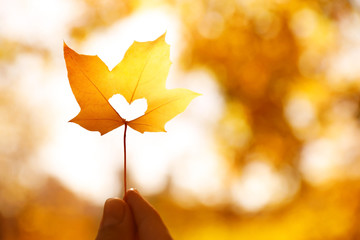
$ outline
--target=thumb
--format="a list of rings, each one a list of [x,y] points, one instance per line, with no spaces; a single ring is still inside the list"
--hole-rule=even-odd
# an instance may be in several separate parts
[[[135,190],[128,190],[126,194],[126,201],[130,207],[133,214],[134,221],[137,229],[137,233],[139,240],[170,240],[172,239],[166,227],[157,211],[153,207]]]
[[[126,240],[133,240],[135,235],[135,229],[130,209],[128,205],[123,200],[116,198],[110,198],[105,202],[103,214],[98,233],[96,240],[119,240],[117,239]]]

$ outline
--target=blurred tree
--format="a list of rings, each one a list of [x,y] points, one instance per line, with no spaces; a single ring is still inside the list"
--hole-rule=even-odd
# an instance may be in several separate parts
[[[269,239],[320,240],[359,239],[360,209],[359,201],[360,193],[360,145],[360,129],[355,115],[358,107],[359,75],[352,78],[336,73],[337,62],[332,63],[345,47],[343,38],[351,38],[344,28],[351,23],[358,27],[357,1],[334,0],[296,1],[282,0],[226,0],[222,1],[206,0],[193,1],[179,0],[157,1],[100,1],[78,0],[83,6],[83,21],[71,23],[70,31],[73,38],[83,42],[92,31],[106,27],[142,8],[167,4],[174,9],[183,24],[182,34],[187,41],[181,60],[185,69],[190,70],[204,66],[213,73],[226,101],[224,114],[216,132],[220,150],[229,167],[227,201],[215,206],[205,206],[195,202],[192,207],[179,205],[169,194],[172,183],[164,193],[149,198],[161,214],[176,239]],[[0,71],[4,79],[0,85],[0,239],[89,239],[94,238],[102,210],[75,196],[53,179],[41,178],[41,183],[35,187],[27,185],[37,173],[28,163],[36,151],[46,139],[42,137],[47,130],[38,120],[25,101],[18,101],[19,97],[14,89],[17,79],[8,79],[4,66],[11,65],[20,53],[36,54],[51,61],[51,54],[43,47],[31,46],[25,41],[0,37]],[[251,212],[231,194],[240,190],[234,187],[246,174],[251,163],[261,161],[274,168],[272,175],[278,176],[279,190],[286,193],[279,201],[267,202]],[[265,196],[256,194],[249,200],[253,202]],[[246,178],[241,184],[255,183]],[[344,62],[350,68],[351,61]],[[255,190],[259,185],[251,185]]]
[[[329,80],[329,59],[343,46],[340,25],[344,19],[354,14],[358,16],[350,1],[265,1],[261,0],[247,1],[220,1],[203,0],[194,2],[184,1],[176,1],[175,6],[185,25],[184,33],[188,41],[188,46],[182,56],[183,65],[187,70],[205,66],[214,73],[226,99],[226,110],[217,132],[220,146],[230,165],[233,182],[237,179],[244,167],[253,161],[264,161],[280,170],[289,166],[294,171],[288,181],[300,181],[300,189],[291,200],[283,202],[275,208],[265,208],[254,216],[250,215],[236,220],[229,218],[223,222],[212,220],[203,226],[197,235],[187,235],[184,239],[207,239],[211,238],[236,239],[356,239],[360,236],[357,227],[359,223],[358,180],[348,180],[351,168],[358,175],[359,155],[356,150],[359,146],[356,138],[348,136],[353,142],[351,150],[356,156],[351,157],[350,164],[331,170],[309,170],[319,164],[345,161],[347,155],[325,155],[340,145],[326,145],[322,151],[322,139],[335,139],[346,131],[346,126],[353,126],[352,131],[359,131],[355,111],[358,100],[358,82],[342,82],[341,90]],[[336,175],[338,180],[332,180],[328,178],[319,185],[312,186],[323,172]],[[343,112],[333,115],[335,105],[342,105]]]
[[[319,64],[329,51],[333,50],[331,42],[335,41],[334,29],[336,22],[333,16],[338,16],[337,11],[343,11],[350,6],[344,1],[236,1],[230,1],[219,2],[211,1],[198,1],[195,5],[191,2],[184,2],[179,4],[180,13],[187,27],[189,46],[184,54],[183,60],[185,68],[191,68],[201,65],[209,67],[215,74],[228,102],[227,114],[218,130],[222,144],[227,143],[227,151],[235,151],[235,166],[243,165],[249,155],[255,153],[261,153],[276,166],[286,163],[297,164],[301,147],[301,140],[295,136],[290,125],[284,114],[285,103],[291,92],[293,86],[305,81],[315,82],[322,81],[323,73]],[[246,141],[239,143],[233,143],[232,139],[237,138],[230,135],[241,135],[244,129],[235,129],[230,127],[229,132],[226,126],[233,123],[232,118],[238,119],[238,122],[244,122],[250,133]],[[316,60],[312,59],[306,62],[309,76],[305,76],[299,62],[308,48],[319,52]],[[189,18],[189,11],[198,12]],[[301,17],[306,14],[311,15],[306,18]],[[242,108],[240,112],[233,109]]]

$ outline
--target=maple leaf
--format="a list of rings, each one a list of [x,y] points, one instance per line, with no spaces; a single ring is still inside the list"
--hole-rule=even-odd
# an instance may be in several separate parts
[[[200,94],[186,89],[166,89],[165,85],[171,62],[169,58],[170,52],[170,47],[165,41],[165,34],[154,41],[144,42],[134,42],[127,51],[123,59],[111,72],[98,56],[91,56],[78,54],[64,43],[64,56],[68,73],[69,81],[74,95],[81,109],[78,115],[70,121],[78,124],[88,130],[93,131],[99,131],[101,135],[123,125],[128,126],[141,133],[148,132],[156,132],[165,131],[164,124],[180,113],[184,111],[190,102]],[[144,115],[130,121],[125,120],[109,103],[109,99],[116,94],[122,94],[130,105],[134,100],[144,98],[147,100],[148,107]]]

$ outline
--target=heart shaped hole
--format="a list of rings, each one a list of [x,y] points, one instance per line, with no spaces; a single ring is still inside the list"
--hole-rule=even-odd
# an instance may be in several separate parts
[[[117,112],[121,117],[127,121],[130,121],[139,117],[145,114],[145,112],[147,109],[147,102],[145,98],[134,100],[130,105],[127,101],[121,94],[115,94],[108,100],[111,105]]]

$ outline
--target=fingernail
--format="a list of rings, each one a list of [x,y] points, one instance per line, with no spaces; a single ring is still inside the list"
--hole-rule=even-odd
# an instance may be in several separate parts
[[[129,191],[133,191],[137,193],[139,193],[139,191],[135,188],[130,188]]]
[[[125,209],[124,203],[119,199],[108,199],[105,204],[104,208],[103,219],[103,226],[105,227],[118,224],[122,222],[125,210],[124,207]]]
[[[130,192],[134,192],[138,194],[139,196],[139,191],[135,188],[131,188],[127,190],[125,196],[124,197],[124,201],[127,202],[128,202],[128,193]]]

